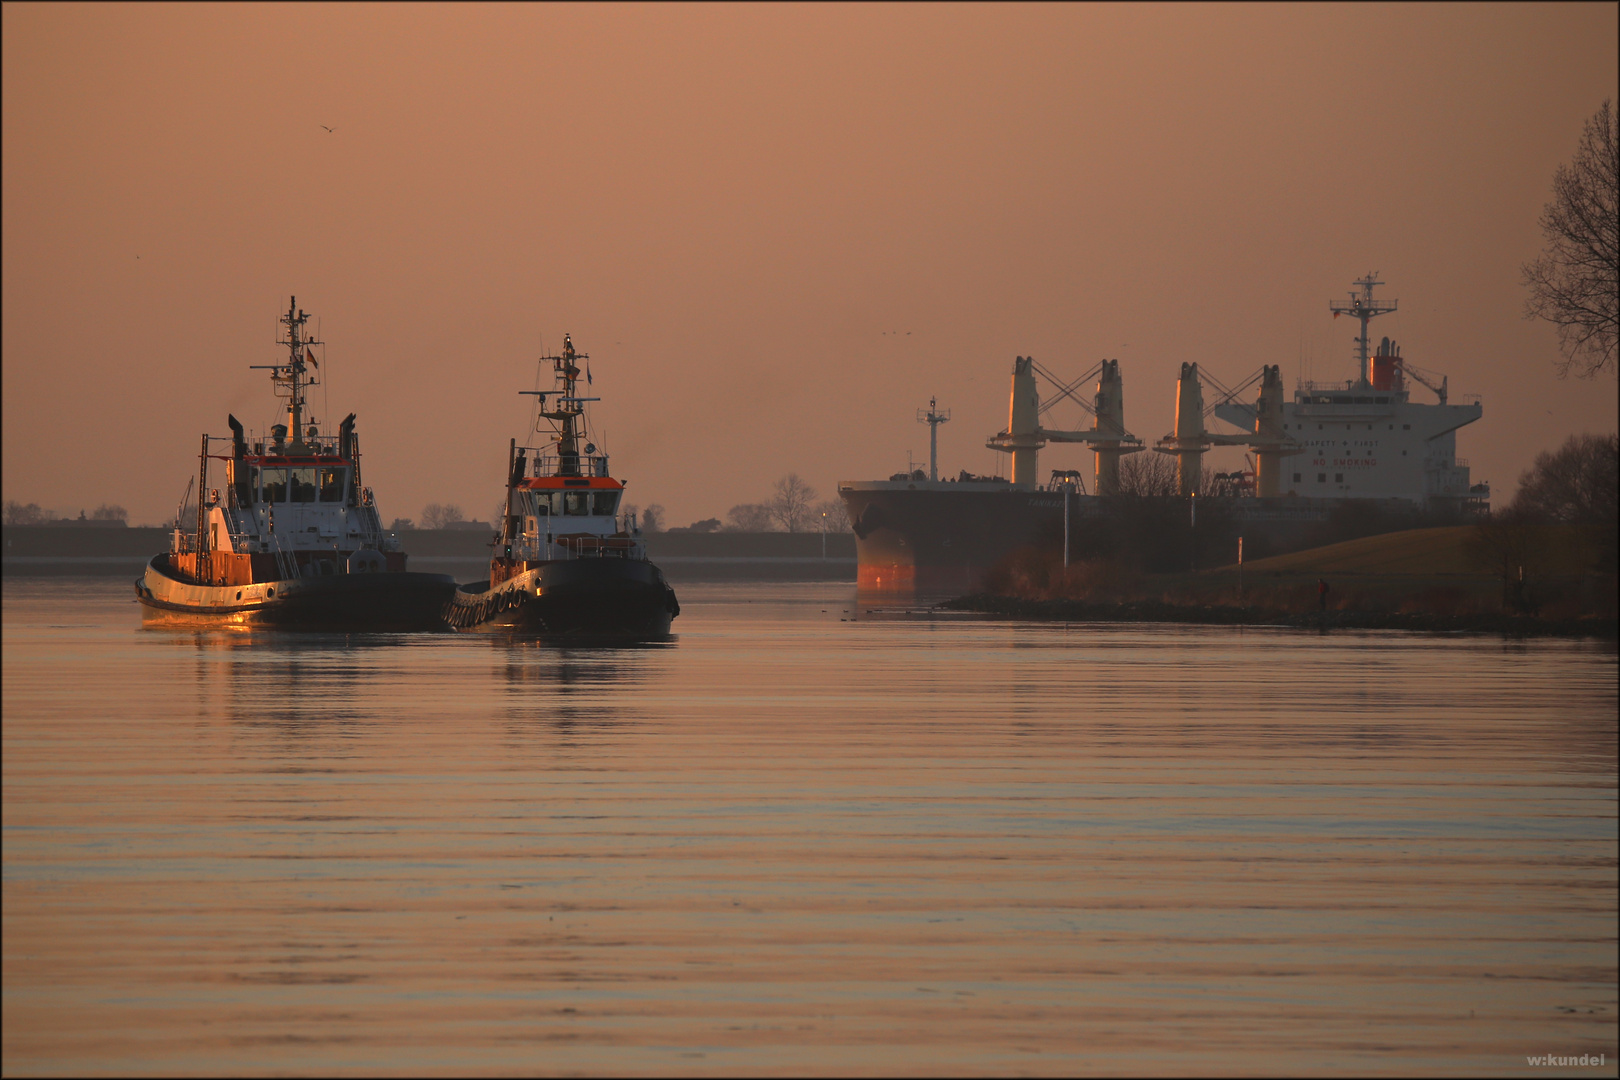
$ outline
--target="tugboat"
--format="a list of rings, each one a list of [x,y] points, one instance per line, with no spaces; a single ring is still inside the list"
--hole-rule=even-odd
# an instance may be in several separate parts
[[[521,392],[539,398],[535,431],[548,421],[552,438],[542,447],[510,443],[505,508],[501,528],[494,538],[489,580],[459,586],[444,612],[445,621],[455,630],[511,632],[570,639],[655,640],[667,636],[680,605],[659,568],[648,560],[635,514],[619,512],[624,483],[610,476],[607,454],[589,440],[585,405],[600,398],[579,396],[577,384],[589,354],[576,352],[570,337],[565,335],[561,354],[539,359],[552,364],[554,390]]]
[[[450,575],[405,572],[407,557],[392,534],[384,533],[372,491],[362,485],[359,443],[352,412],[341,422],[337,436],[323,435],[307,407],[308,367],[319,367],[304,329],[309,317],[292,298],[285,316],[287,363],[251,367],[269,371],[275,395],[287,399],[286,423],[272,425],[268,440],[250,439],[235,415],[229,416],[230,437],[203,435],[197,477],[198,505],[194,532],[183,528],[178,513],[169,551],[153,557],[135,587],[146,621],[331,631],[395,631],[442,630],[441,611],[456,587]],[[209,488],[211,460],[225,461],[223,488]],[[215,446],[228,443],[229,453],[213,453]]]

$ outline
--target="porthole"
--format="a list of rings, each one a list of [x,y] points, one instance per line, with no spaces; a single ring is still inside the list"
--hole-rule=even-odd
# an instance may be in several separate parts
[[[236,593],[236,599],[238,600],[242,599],[242,591],[238,590]]]
[[[275,589],[272,587],[267,589],[266,594],[267,598],[273,598],[275,594]]]

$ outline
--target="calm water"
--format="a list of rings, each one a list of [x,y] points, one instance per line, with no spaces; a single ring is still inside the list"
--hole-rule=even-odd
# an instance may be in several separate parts
[[[860,615],[850,585],[687,585],[672,646],[571,652],[469,637],[245,637],[142,630],[125,582],[11,579],[4,581],[4,1072],[489,1072],[1454,1073],[1615,1074],[1617,999],[1616,658],[1612,645],[1173,627],[1032,626]],[[1605,1069],[1530,1069],[1527,1054],[1607,1054]]]

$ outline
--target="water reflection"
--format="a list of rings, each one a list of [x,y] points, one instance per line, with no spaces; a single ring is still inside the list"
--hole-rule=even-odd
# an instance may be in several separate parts
[[[686,588],[680,647],[570,648],[481,636],[150,635],[90,594],[19,603],[7,584],[4,699],[6,1072],[679,1071],[1270,1072],[1515,1072],[1527,1053],[1613,1051],[1615,657],[1587,646],[1198,628],[1036,627],[994,622],[851,617],[848,589]]]
[[[540,732],[556,740],[560,748],[577,749],[580,734],[625,732],[637,726],[635,711],[626,707],[624,692],[658,680],[668,667],[666,654],[673,643],[623,643],[612,645],[558,647],[534,640],[509,639],[490,642],[499,655],[504,692],[499,720],[508,737],[529,739]]]

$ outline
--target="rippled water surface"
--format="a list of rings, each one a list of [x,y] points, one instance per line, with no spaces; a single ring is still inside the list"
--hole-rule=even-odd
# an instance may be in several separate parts
[[[856,614],[852,586],[687,585],[675,643],[643,649],[561,650],[476,637],[231,636],[143,629],[123,581],[7,579],[4,584],[4,1073],[352,1072],[1547,1073],[1527,1055],[1603,1053],[1612,1076],[1616,1059],[1616,659],[1612,645],[1185,627],[1049,626]]]

